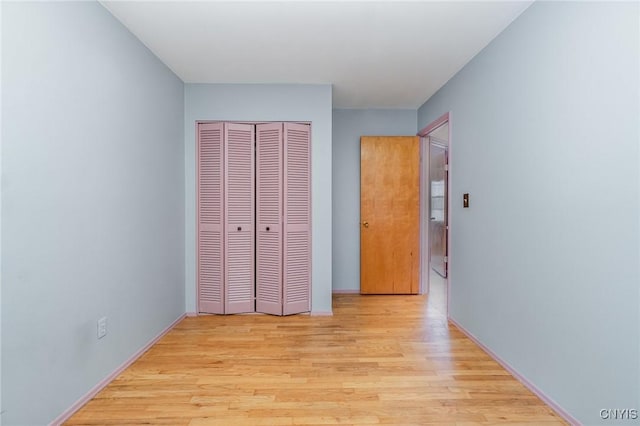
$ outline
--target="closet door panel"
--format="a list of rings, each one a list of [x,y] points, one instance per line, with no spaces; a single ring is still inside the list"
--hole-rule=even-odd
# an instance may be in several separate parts
[[[282,260],[282,217],[283,201],[282,197],[283,189],[283,123],[271,123],[256,125],[257,155],[257,179],[256,183],[257,191],[257,198],[256,217],[257,221],[256,298],[256,311],[276,315],[282,315]]]
[[[302,124],[284,123],[284,198],[283,267],[283,296],[284,300],[283,309],[285,315],[310,311],[311,269],[311,159],[310,126]]]
[[[255,180],[254,147],[254,126],[245,124],[225,123],[225,217],[226,223],[225,264],[226,279],[225,310],[226,314],[251,312],[255,312],[254,287],[254,185]]]
[[[223,161],[224,157],[223,146],[223,123],[199,123],[198,127],[197,166],[197,272],[198,294],[198,312],[219,314],[224,313],[224,267],[222,259],[224,255],[223,211]]]

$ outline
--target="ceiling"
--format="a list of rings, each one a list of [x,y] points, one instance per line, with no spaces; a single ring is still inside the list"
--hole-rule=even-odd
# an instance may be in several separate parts
[[[322,2],[302,1],[284,2],[262,1],[254,2],[188,1],[102,1],[103,5],[186,83],[268,83],[333,84],[333,108],[417,108],[440,88],[498,34],[530,5],[531,1],[501,2],[424,2],[358,1]]]

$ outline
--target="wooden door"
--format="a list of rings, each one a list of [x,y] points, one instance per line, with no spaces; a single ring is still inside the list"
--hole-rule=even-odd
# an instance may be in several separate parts
[[[361,294],[417,294],[419,290],[420,237],[419,220],[419,172],[420,158],[418,137],[390,136],[383,137],[363,136],[361,142],[361,218],[360,226],[361,236]]]
[[[255,312],[254,257],[254,186],[255,182],[254,161],[254,126],[246,124],[225,123],[225,226],[226,230],[225,249],[225,314]]]

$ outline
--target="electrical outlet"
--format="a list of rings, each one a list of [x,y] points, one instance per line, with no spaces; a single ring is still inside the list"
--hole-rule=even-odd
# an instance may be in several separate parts
[[[103,317],[98,320],[97,325],[97,335],[98,339],[102,338],[103,337],[107,334],[107,317]]]

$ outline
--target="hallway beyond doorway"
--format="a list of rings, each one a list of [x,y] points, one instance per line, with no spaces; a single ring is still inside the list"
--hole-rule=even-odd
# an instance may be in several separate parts
[[[447,314],[447,280],[431,268],[429,271],[429,292],[427,296],[428,309],[439,313],[446,318]]]

